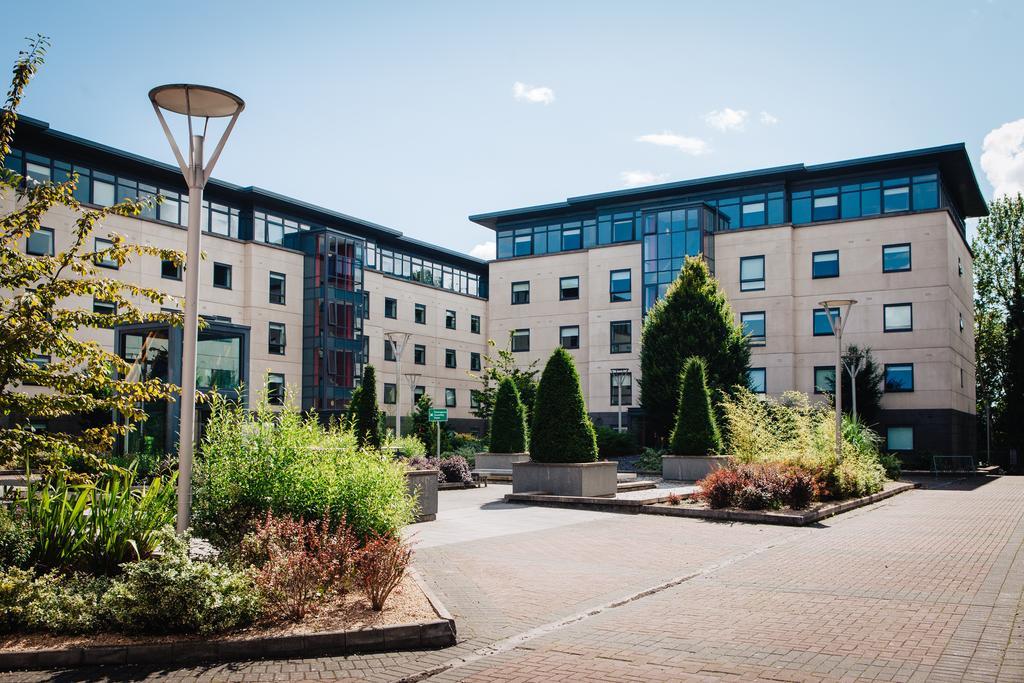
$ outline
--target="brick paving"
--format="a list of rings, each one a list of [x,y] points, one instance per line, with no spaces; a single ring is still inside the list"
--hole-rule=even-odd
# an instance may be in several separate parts
[[[1024,673],[1024,478],[1001,478],[961,482],[927,482],[932,488],[913,492],[801,529],[497,504],[506,487],[443,493],[438,522],[417,527],[422,545],[415,560],[421,572],[458,620],[460,644],[446,650],[312,659],[247,662],[179,670],[144,670],[132,667],[9,674],[5,680],[267,680],[594,681],[758,680],[897,681],[952,680],[1023,681]]]

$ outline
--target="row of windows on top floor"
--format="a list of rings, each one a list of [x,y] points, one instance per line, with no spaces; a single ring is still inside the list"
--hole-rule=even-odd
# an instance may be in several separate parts
[[[5,166],[37,182],[67,182],[73,173],[78,173],[79,180],[73,195],[79,202],[100,206],[110,206],[127,199],[136,199],[148,202],[141,210],[140,217],[187,227],[189,202],[188,195],[174,190],[19,150],[13,150],[5,159]],[[486,279],[475,273],[440,262],[413,256],[366,241],[366,267],[398,277],[473,296],[486,296]],[[204,201],[201,216],[202,231],[234,238],[245,237],[250,216],[247,212],[221,203]],[[271,244],[283,244],[285,236],[321,226],[284,217],[256,209],[251,216],[253,239]],[[159,196],[162,201],[158,204],[154,201]]]
[[[790,191],[789,221],[796,224],[850,219],[895,213],[936,209],[940,206],[941,187],[937,173],[851,182]],[[665,210],[637,211],[601,214],[595,219],[576,219],[560,223],[500,229],[497,234],[497,257],[501,259],[561,252],[639,240],[644,235],[668,232],[670,223],[652,216],[666,214]],[[786,223],[785,191],[778,191],[699,200],[716,209],[721,219],[716,229],[750,228]]]

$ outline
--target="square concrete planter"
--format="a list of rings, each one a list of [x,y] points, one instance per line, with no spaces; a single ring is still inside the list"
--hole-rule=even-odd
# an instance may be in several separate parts
[[[602,461],[585,463],[552,463],[518,462],[512,464],[513,493],[541,492],[549,495],[592,497],[614,497],[617,490],[617,462]]]
[[[513,463],[522,462],[526,462],[530,460],[529,453],[488,453],[482,452],[475,454],[475,469],[484,470],[506,470],[511,471]]]
[[[666,480],[695,481],[703,478],[715,470],[727,466],[729,461],[729,456],[699,456],[666,455],[662,456],[662,478]]]
[[[436,517],[438,506],[438,469],[428,469],[426,470],[407,470],[406,475],[408,493],[416,499],[418,507],[417,522],[434,521]]]

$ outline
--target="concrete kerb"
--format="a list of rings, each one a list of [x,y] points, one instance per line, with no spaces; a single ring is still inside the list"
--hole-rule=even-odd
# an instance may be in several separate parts
[[[348,631],[332,631],[298,635],[272,636],[242,640],[216,639],[204,641],[187,640],[157,643],[24,651],[0,652],[0,671],[54,669],[101,665],[164,665],[171,663],[178,665],[226,661],[328,656],[372,652],[387,652],[445,648],[456,644],[457,633],[455,620],[436,595],[427,586],[414,568],[409,568],[410,576],[424,594],[438,618],[428,621]]]

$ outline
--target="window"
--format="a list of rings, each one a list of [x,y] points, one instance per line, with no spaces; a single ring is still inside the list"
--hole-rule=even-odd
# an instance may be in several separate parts
[[[514,352],[528,352],[530,348],[530,329],[515,329],[511,335],[511,350]]]
[[[835,392],[835,366],[818,366],[814,368],[814,394],[830,394]]]
[[[839,205],[838,188],[822,188],[814,191],[812,217],[813,221],[834,220],[839,217]]]
[[[391,341],[386,338],[383,340],[384,346],[384,360],[387,361],[392,362],[396,361],[395,348]]]
[[[759,256],[741,257],[740,262],[740,287],[741,291],[756,291],[765,289],[765,256]]]
[[[633,240],[633,219],[628,219],[626,220],[617,220],[612,224],[613,242],[624,242]]]
[[[93,314],[108,315],[112,316],[117,314],[117,306],[115,302],[104,301],[94,298],[93,305]],[[113,327],[111,324],[105,324],[100,326],[109,329]]]
[[[40,228],[28,236],[26,243],[26,253],[31,255],[50,256],[54,256],[54,231],[49,228]]]
[[[278,373],[268,373],[267,378],[267,400],[269,405],[279,406],[284,405],[285,395],[285,378],[284,374]]]
[[[182,267],[169,260],[161,260],[161,276],[163,279],[182,280]]]
[[[418,324],[426,324],[426,306],[423,304],[415,304],[414,311],[414,322]]]
[[[561,250],[564,251],[576,250],[582,248],[582,236],[580,228],[573,228],[571,229],[564,229],[562,232],[562,239]]]
[[[457,407],[456,394],[456,388],[445,388],[445,406],[450,408]]]
[[[361,318],[365,320],[370,318],[370,293],[364,290],[362,293],[362,305]]]
[[[840,308],[831,308],[828,312],[822,308],[813,310],[813,336],[833,336],[833,332],[829,316],[829,312],[838,327],[840,324]]]
[[[911,270],[911,245],[908,243],[883,246],[883,272],[898,272]]]
[[[579,276],[571,276],[569,277],[562,277],[559,282],[560,292],[560,300],[575,300],[579,299]]]
[[[764,311],[741,312],[741,324],[745,335],[748,336],[748,342],[752,345],[764,345],[766,342],[766,315]]]
[[[624,302],[631,301],[631,269],[615,270],[610,272],[610,302]]]
[[[912,320],[912,304],[908,303],[901,304],[888,304],[884,306],[884,332],[896,332],[911,331],[913,327]]]
[[[97,256],[94,261],[97,266],[114,269],[118,269],[119,267],[118,263],[108,255],[103,255],[101,256]],[[109,240],[101,238],[95,238],[94,247],[94,252],[99,252],[113,247],[113,242]]]
[[[397,319],[397,300],[393,298],[385,297],[384,302],[384,318]]]
[[[393,383],[383,383],[383,402],[386,404],[396,404],[397,400],[397,386]]]
[[[610,404],[614,406],[623,405],[632,405],[632,374],[628,372],[626,373],[613,373],[609,374],[610,384]],[[621,386],[617,386],[616,381],[621,377]]]
[[[419,365],[426,365],[426,349],[425,345],[418,345],[414,345],[414,364]]]
[[[421,385],[416,385],[413,391],[413,395],[414,403],[418,403],[422,398],[425,394],[425,386]]]
[[[478,390],[470,390],[470,407],[473,409],[478,409],[480,406],[480,398]]]
[[[910,187],[905,185],[900,187],[883,187],[883,212],[887,213],[892,212],[906,211],[910,209]],[[888,185],[900,182],[906,182],[906,179],[886,180],[882,185]]]
[[[816,252],[812,254],[812,279],[839,277],[839,253],[836,249],[831,251]]]
[[[614,321],[610,323],[610,353],[631,353],[631,321]]]
[[[561,346],[566,349],[578,349],[580,345],[580,333],[579,326],[561,326],[559,332],[559,341]]]
[[[522,235],[514,237],[514,256],[526,256],[532,254],[532,237],[529,235]]]
[[[959,331],[961,335],[964,332],[965,326],[964,320],[962,312],[958,313],[959,319]]]
[[[445,325],[446,329],[456,330],[457,326],[456,311],[448,309],[450,310],[446,310],[445,319]]]
[[[766,393],[766,368],[750,368],[747,373],[748,379],[748,388],[754,393],[762,394]]]
[[[269,303],[284,305],[286,302],[286,275],[275,272],[269,272]]]
[[[482,367],[481,356],[480,352],[470,352],[470,371],[480,371]]]
[[[35,354],[30,362],[40,367],[43,367],[49,365],[51,361],[51,356],[48,354]]]
[[[480,334],[481,328],[481,321],[480,316],[476,315],[471,315],[470,322],[470,329],[471,333],[476,334]]]
[[[516,305],[529,303],[530,295],[530,283],[527,281],[522,281],[520,282],[513,282],[511,285],[511,304]]]
[[[227,264],[219,263],[213,263],[213,283],[214,287],[232,289],[232,266]]]
[[[884,385],[886,393],[910,392],[914,392],[914,369],[913,364],[886,364],[884,370]]]
[[[269,325],[268,350],[269,354],[280,355],[285,354],[286,342],[286,327],[284,323],[270,322]]]
[[[887,428],[886,440],[887,442],[887,450],[892,451],[912,451],[914,448],[914,431],[913,427],[899,427],[893,426]]]
[[[445,349],[445,368],[456,368],[457,366],[456,351],[453,349]]]
[[[958,268],[958,277],[962,277],[964,272],[962,261],[962,259],[959,255],[957,258]]]

